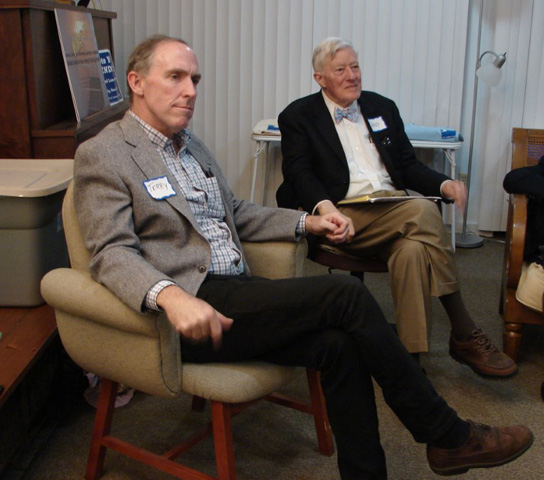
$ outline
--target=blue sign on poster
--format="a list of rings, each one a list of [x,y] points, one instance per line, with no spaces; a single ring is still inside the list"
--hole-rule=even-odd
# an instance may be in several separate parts
[[[117,79],[112,59],[111,52],[107,49],[99,50],[100,61],[110,105],[111,106],[124,100]]]

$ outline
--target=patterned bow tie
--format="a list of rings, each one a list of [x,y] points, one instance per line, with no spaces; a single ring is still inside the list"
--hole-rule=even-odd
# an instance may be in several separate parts
[[[334,112],[334,116],[336,123],[338,123],[344,118],[345,118],[352,122],[356,122],[358,119],[359,114],[357,110],[353,107],[349,107],[349,108],[342,109],[338,108],[335,108]]]

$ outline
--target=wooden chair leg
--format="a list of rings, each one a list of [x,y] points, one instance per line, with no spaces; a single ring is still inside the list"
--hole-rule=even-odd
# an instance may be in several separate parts
[[[102,445],[102,441],[105,436],[109,435],[110,431],[117,393],[118,385],[117,383],[107,379],[102,379],[95,418],[85,478],[88,480],[97,480],[102,474],[103,467],[107,448]]]
[[[318,371],[308,368],[306,372],[309,386],[311,402],[311,408],[316,430],[318,442],[318,450],[323,455],[332,456],[334,452],[334,445],[332,433],[329,422],[327,413],[325,400],[321,386],[320,375]]]
[[[232,431],[232,413],[230,405],[222,402],[215,401],[211,401],[213,430],[217,475],[218,480],[236,480],[234,449]]]
[[[503,333],[503,350],[505,354],[506,354],[515,361],[517,360],[522,338],[523,325],[514,323],[505,323],[505,329]]]

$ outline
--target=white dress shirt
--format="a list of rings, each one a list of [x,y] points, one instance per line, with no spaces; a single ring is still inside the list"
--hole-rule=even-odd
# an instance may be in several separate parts
[[[380,190],[395,190],[395,187],[388,173],[372,140],[366,124],[360,110],[358,103],[354,101],[352,107],[360,113],[356,122],[344,119],[337,123],[334,118],[334,110],[341,107],[331,100],[322,92],[327,107],[331,115],[348,163],[350,178],[350,185],[346,194],[347,199],[376,192]]]

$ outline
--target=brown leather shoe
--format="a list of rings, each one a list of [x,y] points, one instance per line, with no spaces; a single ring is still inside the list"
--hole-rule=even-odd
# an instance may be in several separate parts
[[[467,365],[479,374],[488,376],[505,377],[513,375],[518,372],[518,367],[514,361],[504,353],[500,351],[481,329],[472,331],[472,336],[467,342],[461,342],[455,339],[451,334],[449,346],[450,350],[450,355],[456,360]]]
[[[468,420],[470,427],[470,436],[463,446],[455,449],[445,449],[431,446],[427,446],[427,457],[430,467],[436,474],[446,476],[464,473],[473,468],[488,468],[503,465],[515,459],[524,453],[533,444],[533,434],[526,426],[516,426],[494,427],[481,424]]]

